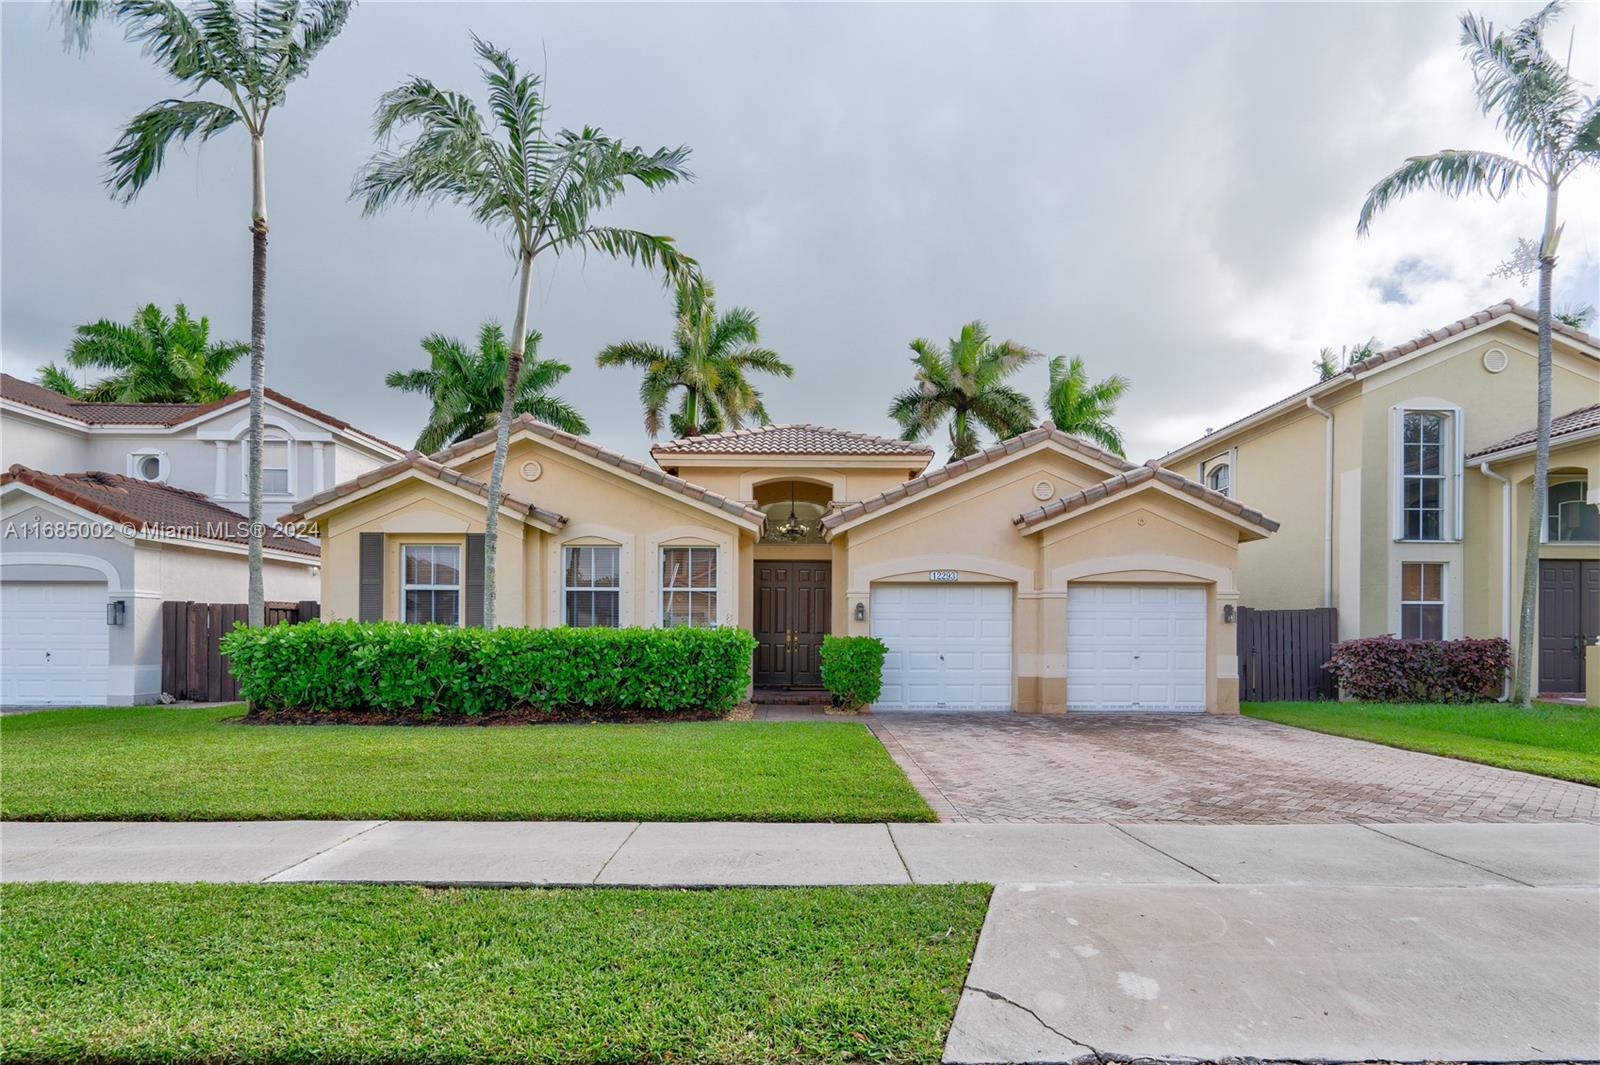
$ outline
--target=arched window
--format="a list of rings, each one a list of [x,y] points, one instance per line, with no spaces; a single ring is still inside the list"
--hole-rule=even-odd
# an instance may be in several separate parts
[[[1549,484],[1547,491],[1547,542],[1600,542],[1600,507],[1587,501],[1588,481],[1579,479],[1559,481]]]
[[[1230,495],[1231,483],[1231,465],[1225,461],[1209,467],[1206,476],[1206,484],[1208,488],[1223,495]]]

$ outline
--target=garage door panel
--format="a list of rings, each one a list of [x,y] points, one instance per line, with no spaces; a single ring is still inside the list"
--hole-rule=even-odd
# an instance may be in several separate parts
[[[874,706],[879,709],[1009,709],[1011,705],[1011,636],[1012,596],[1009,585],[882,585],[872,589],[872,633],[887,644],[884,691]],[[892,657],[896,668],[888,668]]]
[[[1206,589],[1195,585],[1102,585],[1071,584],[1067,593],[1067,703],[1072,710],[1196,711],[1204,709],[1206,684]]]

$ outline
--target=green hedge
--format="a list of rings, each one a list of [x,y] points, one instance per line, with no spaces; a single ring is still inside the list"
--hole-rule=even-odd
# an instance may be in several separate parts
[[[869,636],[847,636],[825,635],[821,649],[821,676],[825,688],[838,699],[844,708],[853,710],[877,700],[881,693],[883,663],[887,648],[883,641]]]
[[[263,709],[406,712],[476,716],[486,711],[529,706],[543,710],[662,712],[705,710],[722,713],[739,704],[747,688],[755,640],[738,628],[581,629],[463,628],[435,625],[315,621],[257,629],[237,628],[222,639],[242,697]]]

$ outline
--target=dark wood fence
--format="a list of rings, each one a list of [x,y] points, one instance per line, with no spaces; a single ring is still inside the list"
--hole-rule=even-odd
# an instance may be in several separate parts
[[[176,699],[215,702],[238,699],[238,687],[219,648],[219,640],[238,623],[248,622],[247,604],[220,604],[185,601],[167,601],[162,604],[162,691]],[[266,624],[296,623],[320,617],[320,604],[314,601],[282,602],[269,601],[266,605]]]
[[[1247,701],[1332,699],[1338,695],[1333,677],[1323,668],[1337,639],[1337,611],[1333,608],[1290,610],[1260,610],[1241,607],[1237,612],[1237,646],[1240,676],[1240,700]]]

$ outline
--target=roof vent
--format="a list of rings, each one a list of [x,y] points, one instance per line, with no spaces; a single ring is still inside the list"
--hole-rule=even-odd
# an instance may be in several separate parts
[[[1505,370],[1509,363],[1509,357],[1503,349],[1497,348],[1491,348],[1482,355],[1482,363],[1485,370],[1492,374],[1497,374]]]

